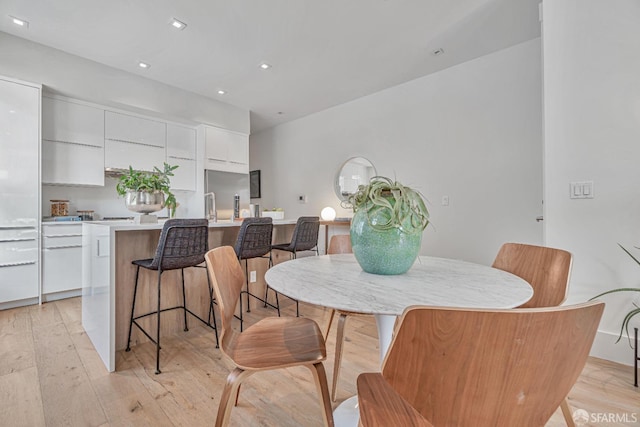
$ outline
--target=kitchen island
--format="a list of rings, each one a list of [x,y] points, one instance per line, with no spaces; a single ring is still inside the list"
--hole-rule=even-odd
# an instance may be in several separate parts
[[[136,267],[130,261],[154,257],[163,223],[153,224],[137,224],[132,221],[97,221],[83,223],[82,242],[82,324],[98,353],[109,371],[116,371],[116,351],[126,349]],[[205,269],[191,268],[185,270],[185,279],[187,306],[203,318],[207,318],[209,307],[209,294]],[[154,311],[157,307],[157,272],[141,269],[135,313]],[[241,222],[209,222],[209,248],[235,244]],[[181,305],[182,300],[179,270],[163,272],[162,281],[162,307]],[[181,310],[163,312],[161,320],[162,336],[174,334],[182,330]],[[252,290],[258,294],[264,291],[264,274],[268,267],[268,259],[254,259],[249,261],[249,271],[256,271],[256,283],[251,284]],[[274,224],[273,243],[284,243],[290,240],[296,220],[276,220]],[[131,339],[131,345],[150,341],[135,327]],[[146,328],[153,330],[154,315],[138,321]],[[275,263],[288,258],[287,254],[276,250],[273,254]],[[197,320],[190,318],[190,324]]]

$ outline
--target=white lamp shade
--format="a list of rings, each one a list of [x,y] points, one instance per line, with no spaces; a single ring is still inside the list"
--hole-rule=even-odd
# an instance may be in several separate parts
[[[336,217],[336,212],[334,208],[330,207],[324,207],[321,212],[321,216],[322,220],[329,221],[333,221]]]

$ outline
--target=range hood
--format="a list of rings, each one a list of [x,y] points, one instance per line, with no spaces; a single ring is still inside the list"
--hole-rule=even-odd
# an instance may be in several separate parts
[[[120,177],[129,173],[129,169],[127,168],[116,168],[108,167],[104,169],[105,177],[110,178],[120,178]],[[156,174],[158,173],[154,171],[138,170],[134,170],[137,172],[142,172],[147,173]]]

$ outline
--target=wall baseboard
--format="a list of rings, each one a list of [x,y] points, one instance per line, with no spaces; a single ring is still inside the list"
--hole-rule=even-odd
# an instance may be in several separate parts
[[[617,344],[618,334],[609,333],[609,332],[598,331],[595,338],[594,343],[590,352],[590,356],[604,359],[629,366],[633,366],[634,350],[630,346],[626,334]],[[631,339],[633,340],[633,335],[631,335]],[[634,334],[632,330],[630,334]]]

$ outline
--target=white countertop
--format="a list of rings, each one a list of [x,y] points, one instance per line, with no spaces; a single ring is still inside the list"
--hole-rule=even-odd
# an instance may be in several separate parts
[[[86,221],[80,222],[83,224],[104,226],[108,226],[111,230],[116,231],[139,230],[147,230],[162,229],[163,226],[166,219],[159,219],[158,223],[150,224],[139,224],[134,221],[136,220],[121,220],[99,221]],[[225,220],[214,222],[209,220],[209,227],[212,228],[235,227],[240,227],[243,221],[236,221]],[[295,225],[297,221],[292,219],[290,220],[285,219],[283,220],[274,220],[273,225]]]

